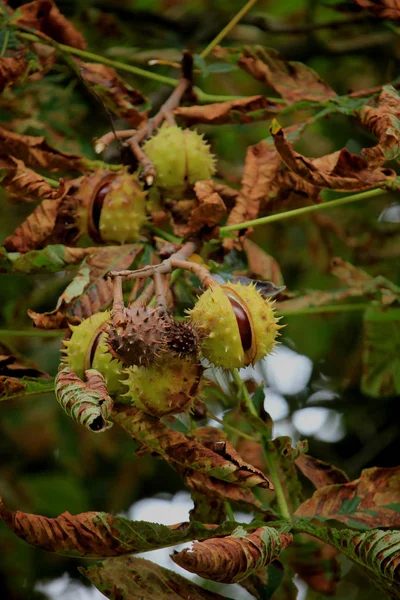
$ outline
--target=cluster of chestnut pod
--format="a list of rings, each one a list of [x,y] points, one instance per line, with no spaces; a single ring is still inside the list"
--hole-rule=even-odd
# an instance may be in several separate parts
[[[229,283],[222,285],[215,283],[204,292],[190,311],[186,320],[178,321],[164,310],[137,304],[116,312],[104,312],[95,314],[72,329],[72,336],[65,343],[63,362],[84,382],[86,372],[93,369],[100,373],[106,384],[108,394],[115,400],[133,405],[150,415],[160,417],[189,410],[201,389],[204,367],[208,363],[223,369],[241,368],[254,363],[273,350],[280,327],[275,319],[272,303],[261,296],[253,284]],[[91,175],[81,184],[77,218],[81,231],[100,241],[124,243],[138,241],[141,228],[146,220],[146,208],[148,204],[166,206],[170,202],[188,201],[195,181],[210,178],[214,173],[214,157],[203,137],[194,131],[173,126],[163,126],[142,148],[156,168],[157,175],[156,186],[145,192],[136,176],[127,173]],[[87,200],[90,196],[89,211]]]

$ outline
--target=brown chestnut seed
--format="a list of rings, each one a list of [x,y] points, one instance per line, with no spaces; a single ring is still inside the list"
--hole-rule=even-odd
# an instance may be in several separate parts
[[[92,221],[95,228],[99,233],[101,212],[104,203],[105,197],[110,191],[110,181],[108,181],[99,189],[93,201],[92,210]]]
[[[93,340],[92,344],[90,346],[89,353],[87,356],[87,365],[86,363],[85,365],[85,370],[93,368],[92,367],[96,351],[98,347],[102,337],[103,333],[103,331],[99,331],[98,333]]]
[[[252,334],[251,325],[247,315],[243,307],[234,299],[232,297],[228,296],[230,302],[238,325],[242,346],[245,352],[251,348],[252,344]]]

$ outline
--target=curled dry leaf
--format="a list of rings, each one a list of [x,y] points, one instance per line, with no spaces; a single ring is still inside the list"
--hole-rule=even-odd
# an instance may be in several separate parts
[[[12,155],[13,157],[22,161],[29,167],[43,169],[51,171],[60,170],[72,171],[75,170],[84,170],[85,166],[84,162],[80,156],[60,151],[54,148],[48,144],[43,136],[36,136],[24,135],[10,131],[0,126],[0,143],[3,153]]]
[[[28,69],[28,63],[25,57],[25,52],[21,51],[9,57],[1,56],[0,59],[0,93],[8,86],[16,82]]]
[[[189,571],[207,579],[225,583],[235,583],[240,581],[278,558],[282,550],[289,546],[292,540],[292,536],[284,533],[278,533],[275,529],[268,527],[261,527],[249,535],[242,527],[238,527],[229,537],[207,540],[203,542],[195,542],[190,550],[186,549],[180,552],[176,552],[171,556],[174,562]]]
[[[58,300],[56,310],[44,313],[37,313],[28,309],[28,314],[33,321],[35,326],[44,329],[56,329],[65,328],[70,324],[77,324],[82,320],[106,308],[111,304],[113,296],[113,282],[107,279],[107,273],[112,270],[123,270],[129,267],[143,248],[134,244],[129,245],[79,249],[67,248],[65,249],[76,254],[81,253],[79,263],[87,257],[85,261],[81,266],[77,274]]]
[[[217,57],[237,61],[238,66],[279,93],[289,104],[303,100],[323,102],[336,97],[334,90],[325,82],[309,67],[300,62],[286,61],[277,50],[260,46],[256,46],[243,49],[237,58],[238,50],[218,47],[214,52]]]
[[[338,520],[356,528],[389,527],[400,527],[400,511],[396,507],[400,506],[400,466],[392,468],[372,468],[363,470],[360,478],[351,482],[325,486],[317,490],[312,497],[299,506],[295,514],[299,517],[315,517]]]
[[[355,0],[356,4],[363,8],[367,9],[374,14],[377,18],[388,19],[400,22],[400,5],[399,0]]]
[[[0,155],[0,180],[3,187],[26,202],[48,199],[57,199],[63,196],[65,192],[65,187],[62,182],[57,189],[53,189],[41,176],[34,171],[26,167],[23,162],[11,156]]]
[[[229,535],[234,529],[236,524],[227,522],[221,525],[205,524],[197,522],[176,524],[169,526],[143,521],[133,521],[102,512],[91,511],[75,515],[65,512],[56,518],[52,518],[6,509],[0,497],[0,517],[9,528],[19,537],[28,543],[45,550],[75,557],[100,558],[149,551],[191,541],[195,539],[206,539],[210,537]]]
[[[233,461],[208,448],[203,444],[178,431],[173,430],[159,420],[143,413],[134,407],[118,407],[111,418],[122,427],[148,452],[155,453],[172,465],[176,463],[182,467],[192,469],[211,477],[250,488],[257,486],[263,488],[269,488],[271,484],[262,472],[257,472],[251,465],[239,464],[238,460]]]
[[[327,188],[339,191],[357,191],[366,190],[393,181],[396,173],[390,169],[377,168],[372,170],[362,157],[350,153],[346,148],[331,154],[315,159],[306,158],[294,150],[291,143],[286,139],[283,130],[275,124],[272,128],[272,133],[276,148],[287,166],[308,183],[321,188]]]
[[[214,184],[212,180],[200,180],[195,183],[194,190],[198,200],[198,205],[191,211],[191,215],[187,225],[187,231],[186,235],[190,235],[206,227],[211,229],[219,224],[221,219],[227,214],[227,209],[221,197],[214,189]]]
[[[81,76],[85,83],[94,90],[97,95],[101,98],[109,110],[114,114],[128,120],[129,124],[133,127],[140,125],[143,121],[147,120],[147,100],[141,93],[137,91],[122,80],[113,68],[95,63],[88,63],[75,59],[80,69]]]
[[[312,483],[318,489],[324,486],[335,484],[347,483],[349,480],[348,476],[340,469],[323,461],[306,454],[302,454],[296,458],[295,463],[304,476],[308,478]]]
[[[59,10],[52,0],[36,0],[22,5],[18,9],[14,22],[18,25],[22,25],[36,30],[42,33],[60,43],[84,50],[87,46],[83,36],[78,32],[72,24]]]
[[[158,599],[179,600],[185,599],[196,600],[224,600],[226,597],[205,589],[177,574],[148,560],[127,556],[107,559],[101,563],[85,568],[78,569],[110,600],[127,599],[154,600]]]
[[[281,106],[270,101],[262,95],[253,96],[230,101],[204,105],[198,105],[186,107],[179,107],[174,110],[175,115],[183,118],[188,126],[201,123],[209,124],[248,123],[259,120],[265,120],[273,117],[278,112]]]
[[[74,420],[88,429],[94,432],[102,432],[109,428],[114,424],[109,420],[113,407],[113,400],[109,395],[106,387],[106,383],[102,375],[94,369],[85,370],[86,381],[84,382],[72,371],[70,366],[61,366],[55,380],[55,394],[58,401],[66,413]]]
[[[366,126],[378,139],[378,144],[370,148],[364,148],[362,152],[371,167],[380,167],[384,162],[395,159],[400,154],[400,97],[394,87],[389,85],[384,87],[378,101],[378,107],[368,106],[364,106],[359,115],[362,124]],[[399,6],[399,16],[400,14],[400,4]]]

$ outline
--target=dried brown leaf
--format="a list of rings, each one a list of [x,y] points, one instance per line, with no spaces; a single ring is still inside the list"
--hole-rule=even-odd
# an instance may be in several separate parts
[[[295,514],[300,517],[315,517],[338,520],[352,526],[360,526],[364,528],[383,527],[400,527],[400,512],[397,508],[400,504],[400,466],[391,468],[372,468],[363,470],[360,478],[351,482],[325,486],[315,491],[312,497],[304,502],[297,510]]]
[[[338,583],[340,579],[340,566],[337,558],[338,550],[329,544],[307,535],[296,535],[293,544],[289,547],[287,555],[289,564],[296,573],[314,590],[322,594],[333,595],[336,593]]]
[[[25,51],[21,51],[9,57],[1,56],[0,59],[0,93],[9,85],[11,85],[17,81],[28,69],[28,63],[25,57]]]
[[[377,107],[369,106],[364,106],[360,113],[360,117],[361,123],[367,127],[373,135],[378,138],[378,144],[370,148],[364,148],[362,152],[371,167],[378,167],[387,161],[394,159],[400,154],[400,98],[397,92],[393,86],[385,86],[382,91],[379,98]],[[400,3],[399,5],[399,16],[400,14]]]
[[[239,526],[232,535],[222,538],[212,538],[203,542],[195,542],[190,550],[186,549],[180,552],[175,552],[171,557],[175,563],[189,571],[207,579],[225,583],[235,583],[240,581],[275,560],[283,549],[290,545],[293,537],[289,534],[279,534],[275,529],[268,527],[262,527],[249,534]]]
[[[235,458],[231,460],[205,446],[204,444],[178,431],[173,430],[159,420],[143,413],[134,407],[118,407],[113,416],[113,420],[127,431],[134,439],[140,443],[144,450],[155,453],[172,464],[176,463],[182,467],[192,469],[211,477],[250,488],[256,486],[271,489],[272,485],[265,476],[246,463],[242,464]]]
[[[113,295],[113,283],[105,277],[110,270],[122,270],[128,268],[143,248],[134,244],[127,245],[95,248],[75,249],[81,252],[81,259],[88,257],[75,278],[59,298],[56,310],[44,313],[38,313],[28,310],[29,315],[36,327],[46,329],[56,329],[65,328],[70,324],[77,324],[82,320],[104,309],[111,304]]]
[[[195,183],[194,190],[198,200],[197,206],[191,211],[191,215],[186,228],[186,236],[195,233],[205,227],[212,228],[218,225],[220,221],[227,213],[226,207],[221,197],[214,189],[214,184],[212,180],[200,180]]]
[[[303,474],[306,477],[310,480],[317,489],[324,486],[335,484],[347,483],[349,480],[348,476],[340,469],[323,461],[306,454],[302,454],[295,460],[295,464]]]
[[[46,378],[50,378],[48,374],[40,370],[35,363],[29,360],[25,357],[21,355],[17,356],[15,354],[8,346],[1,342],[0,343],[0,376],[20,378],[25,377],[31,377],[35,378],[39,377]]]
[[[140,125],[143,121],[147,120],[147,112],[145,109],[147,101],[144,96],[121,79],[113,68],[101,64],[93,63],[85,63],[76,59],[80,72],[82,78],[96,93],[104,102],[110,111],[116,115],[127,119],[132,127]]]
[[[43,136],[32,136],[19,134],[0,127],[0,143],[3,153],[12,155],[13,157],[22,161],[29,167],[44,169],[51,171],[60,170],[58,169],[69,171],[86,169],[82,157],[57,150],[48,144]]]
[[[309,67],[299,62],[287,61],[274,49],[257,46],[244,49],[238,61],[238,66],[260,81],[268,85],[281,95],[289,104],[303,100],[322,102],[336,97],[334,90],[325,82]],[[223,58],[231,53],[229,49],[217,48],[215,52],[216,56]]]
[[[15,20],[16,23],[36,30],[42,33],[60,43],[84,50],[86,47],[86,43],[81,33],[78,32],[72,24],[59,10],[52,0],[34,0],[36,1],[21,5],[18,10],[17,18]]]
[[[186,107],[179,107],[174,110],[174,114],[183,118],[188,126],[200,123],[211,124],[242,123],[249,123],[261,119],[265,120],[271,118],[278,113],[281,106],[270,101],[262,95],[253,96],[230,101],[204,105],[198,105]]]
[[[56,200],[44,200],[11,235],[7,237],[4,243],[4,247],[10,252],[26,252],[32,250],[41,248],[45,246],[54,230],[56,223],[60,205],[62,199]]]
[[[376,17],[384,19],[390,19],[394,21],[400,21],[400,4],[399,0],[354,0],[360,7],[367,9],[375,15]]]
[[[256,244],[247,238],[244,242],[244,249],[247,257],[248,265],[249,277],[255,279],[260,279],[270,281],[279,286],[283,284],[283,277],[278,263],[274,258],[263,250]]]
[[[395,178],[395,173],[390,169],[370,169],[368,164],[362,157],[352,154],[345,148],[332,154],[315,159],[309,159],[294,151],[292,144],[286,139],[282,128],[273,127],[272,132],[276,148],[287,166],[308,183],[321,188],[327,188],[339,191],[357,191],[366,190],[391,181]]]
[[[53,189],[42,177],[34,171],[26,167],[23,162],[11,156],[0,155],[0,182],[8,191],[16,195],[25,202],[48,199],[59,199],[65,192],[65,188],[62,181],[57,189]]]

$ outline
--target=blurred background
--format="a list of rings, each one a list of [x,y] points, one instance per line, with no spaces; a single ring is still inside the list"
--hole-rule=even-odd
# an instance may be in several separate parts
[[[169,524],[186,520],[192,503],[176,473],[167,464],[150,457],[135,458],[129,437],[115,427],[98,437],[78,426],[62,412],[52,393],[0,403],[0,491],[7,506],[52,517],[68,510],[72,514],[96,509]],[[309,440],[309,453],[344,469],[353,480],[364,467],[398,465],[399,422],[395,418],[399,397],[371,398],[360,393],[362,310],[321,315],[294,315],[286,318],[280,349],[254,368],[242,372],[244,376],[265,384],[265,408],[274,420],[274,434]],[[384,24],[371,21],[350,3],[309,0],[261,0],[229,35],[224,45],[259,44],[279,50],[286,59],[306,62],[340,94],[388,83],[400,72],[400,39]],[[330,259],[337,255],[375,275],[380,274],[399,284],[400,267],[400,206],[398,192],[324,213],[338,226],[335,232],[317,217],[292,219],[256,229],[251,239],[277,260],[288,290],[335,289],[339,284],[329,272]],[[62,0],[56,4],[85,36],[89,51],[173,77],[179,73],[171,66],[147,65],[152,58],[178,62],[183,49],[200,52],[244,4],[241,0],[141,0],[87,1]],[[0,99],[1,121],[13,121],[15,132],[45,136],[48,142],[60,149],[94,158],[92,139],[110,130],[108,114],[64,64],[59,61],[44,79],[7,90]],[[27,308],[40,312],[54,308],[58,297],[72,277],[71,273],[0,277],[0,343],[34,361],[40,369],[54,375],[58,367],[61,335],[33,332]],[[9,600],[95,600],[104,596],[79,579],[77,568],[81,561],[38,551],[18,539],[0,522],[0,597]],[[269,136],[269,122],[244,125],[201,126],[218,159],[218,176],[238,188],[247,146]],[[307,156],[317,157],[346,147],[355,154],[374,141],[353,119],[343,115],[334,115],[307,128],[295,148]],[[210,94],[245,95],[274,94],[241,70],[220,68],[197,77],[196,84]],[[32,211],[32,205],[17,202],[0,191],[0,242]],[[376,593],[347,562],[337,597],[346,600],[376,599]],[[170,88],[149,80],[120,73],[128,83],[148,96],[156,109],[170,93]],[[251,598],[244,590],[227,586],[221,592],[233,598]],[[309,115],[302,109],[281,120],[283,125],[303,120]],[[119,163],[119,148],[112,145],[103,159]],[[155,560],[173,569],[167,550],[159,552]],[[318,599],[299,582],[299,600]],[[32,330],[32,335],[16,335],[9,330]],[[224,408],[215,406],[214,413],[222,417]],[[126,123],[116,120],[115,127],[122,128]],[[10,1],[9,5],[15,9],[21,3]]]

